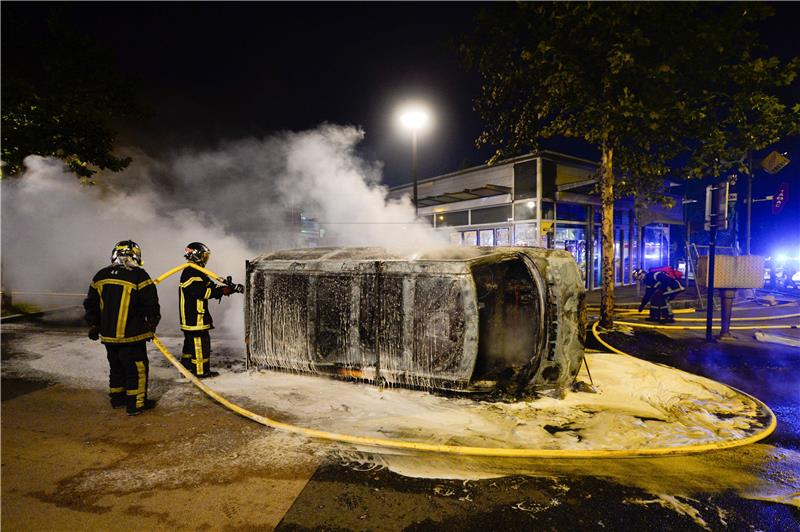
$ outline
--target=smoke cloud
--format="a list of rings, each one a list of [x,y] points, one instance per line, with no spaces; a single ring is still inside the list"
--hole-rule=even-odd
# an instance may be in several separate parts
[[[379,163],[361,159],[355,149],[365,134],[358,128],[326,124],[309,131],[284,133],[262,139],[248,139],[226,142],[213,151],[179,153],[159,161],[135,149],[124,150],[134,156],[134,163],[123,173],[99,176],[95,186],[82,186],[56,159],[31,156],[25,160],[27,170],[21,177],[2,181],[2,261],[4,286],[19,290],[85,292],[93,274],[108,263],[111,250],[116,241],[132,239],[141,245],[146,270],[154,277],[183,262],[183,248],[189,241],[202,241],[213,250],[208,267],[220,275],[232,275],[238,283],[244,279],[245,261],[269,250],[308,245],[300,236],[300,213],[319,221],[324,233],[319,245],[342,246],[381,246],[410,254],[423,248],[446,245],[446,241],[426,224],[416,221],[410,199],[387,200]],[[211,308],[216,325],[238,335],[243,329],[242,297],[236,295]],[[177,283],[174,277],[159,286],[164,326],[177,324]]]

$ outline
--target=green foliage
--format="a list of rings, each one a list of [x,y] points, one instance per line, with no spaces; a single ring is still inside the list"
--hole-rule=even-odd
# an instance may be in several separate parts
[[[603,151],[613,151],[616,198],[633,194],[650,201],[662,198],[664,179],[681,160],[679,175],[718,175],[730,160],[739,161],[747,150],[763,148],[797,129],[798,107],[784,104],[775,91],[796,81],[798,61],[783,66],[777,59],[757,57],[757,36],[749,27],[772,13],[764,4],[732,3],[537,2],[495,5],[481,13],[476,30],[460,48],[468,66],[482,74],[482,91],[474,105],[487,127],[476,143],[497,146],[494,160],[538,149],[539,141],[550,138],[578,138]]]
[[[114,122],[138,116],[140,109],[135,101],[129,84],[117,73],[113,59],[108,52],[86,36],[72,30],[54,14],[49,20],[38,20],[25,11],[23,6],[3,6],[2,146],[3,176],[15,175],[24,170],[23,158],[31,154],[59,157],[80,178],[90,178],[99,168],[118,172],[128,166],[130,158],[114,156],[113,152],[115,135],[113,127]]]
[[[800,133],[800,104],[783,101],[778,90],[785,88],[797,95],[798,73],[800,69],[800,59],[796,58],[783,65],[776,57],[762,58],[744,54],[738,63],[720,66],[714,80],[717,90],[703,92],[698,102],[698,122],[686,125],[690,136],[687,142],[691,145],[689,162],[685,166],[687,174],[693,177],[718,176],[739,172],[745,174],[749,172],[747,153],[769,147],[789,135]]]

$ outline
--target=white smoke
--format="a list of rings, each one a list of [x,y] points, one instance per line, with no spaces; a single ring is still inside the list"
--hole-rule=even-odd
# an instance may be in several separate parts
[[[183,248],[190,241],[201,241],[213,249],[208,268],[221,275],[232,275],[237,282],[243,282],[245,261],[271,249],[304,245],[299,236],[299,213],[322,222],[325,233],[319,245],[379,246],[410,252],[447,243],[425,223],[414,222],[414,211],[409,199],[386,201],[386,188],[381,185],[381,164],[360,159],[355,150],[364,133],[355,127],[323,125],[312,131],[283,133],[263,139],[247,139],[225,143],[215,150],[198,153],[183,152],[159,161],[133,149],[134,163],[123,173],[99,176],[96,186],[82,186],[56,159],[28,156],[24,176],[2,181],[2,259],[4,285],[13,289],[64,292],[84,292],[93,274],[108,263],[111,249],[118,240],[132,239],[141,245],[146,270],[154,277],[183,262]],[[224,325],[233,333],[242,334],[242,297],[235,295],[210,309],[218,326]],[[176,283],[174,277],[158,287],[165,326],[177,323]]]

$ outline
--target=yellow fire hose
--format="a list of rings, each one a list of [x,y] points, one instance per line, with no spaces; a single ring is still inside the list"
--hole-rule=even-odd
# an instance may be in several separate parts
[[[671,330],[706,330],[706,325],[688,326],[677,326],[657,325],[646,323],[615,320],[615,324],[623,325],[632,327],[656,329]],[[753,325],[731,326],[729,330],[743,330],[766,329],[795,329],[800,328],[799,324],[788,324],[786,325]],[[721,324],[714,324],[713,328],[721,329]],[[780,316],[774,319],[782,319]]]
[[[370,447],[474,456],[522,458],[556,458],[571,459],[594,458],[624,458],[680,455],[732,448],[757,442],[772,433],[777,423],[774,415],[768,407],[753,397],[738,390],[734,390],[762,405],[770,415],[771,421],[768,427],[759,433],[740,439],[677,447],[645,449],[622,449],[576,450],[477,447],[433,444],[386,438],[378,438],[335,433],[288,424],[254,413],[233,403],[198,379],[175,358],[157,336],[153,336],[153,342],[171,364],[177,368],[179,372],[207,395],[235,413],[269,427],[309,437],[330,441]],[[153,281],[159,283],[171,275],[187,267],[193,267],[216,279],[223,279],[212,272],[193,263],[187,263],[174,268]],[[626,354],[615,349],[600,341],[616,353]]]
[[[782,314],[778,316],[759,316],[731,318],[731,321],[761,321],[784,320],[792,318],[800,318],[800,312],[792,314]],[[765,325],[763,326],[731,327],[731,329],[792,329],[796,326],[782,326]],[[641,323],[620,322],[615,320],[614,322],[624,325],[631,325],[635,327],[651,327],[660,328],[660,325],[653,325]],[[614,311],[615,314],[619,314],[628,317],[639,315],[640,313],[637,309],[632,310]],[[705,322],[707,318],[675,318],[675,321]],[[674,314],[689,314],[697,311],[694,309],[678,309],[671,312]],[[668,329],[671,328],[675,329],[680,328],[686,329],[691,327],[666,326],[662,328]],[[713,321],[721,321],[723,318],[713,318]],[[705,325],[701,328],[705,329]]]

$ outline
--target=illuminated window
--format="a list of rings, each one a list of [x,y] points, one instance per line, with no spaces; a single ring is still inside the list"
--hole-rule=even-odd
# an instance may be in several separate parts
[[[495,243],[498,246],[507,246],[511,245],[510,231],[509,228],[496,228]]]
[[[487,230],[481,230],[479,233],[479,240],[481,246],[495,246],[494,235],[494,229],[489,229]]]
[[[533,223],[527,224],[516,224],[515,229],[515,235],[514,239],[515,245],[526,246],[535,246],[539,245],[539,241],[537,224]]]
[[[478,242],[478,236],[477,231],[463,231],[463,245],[468,246],[477,246]]]

